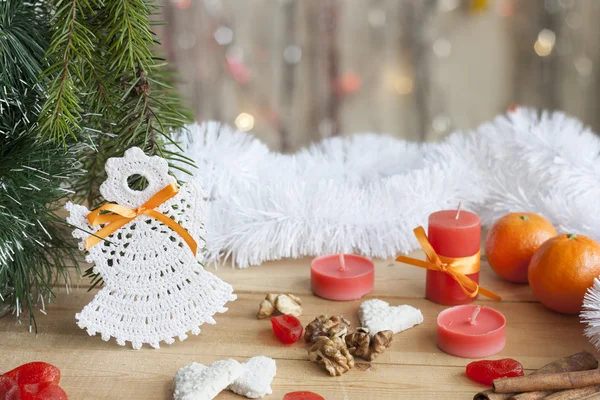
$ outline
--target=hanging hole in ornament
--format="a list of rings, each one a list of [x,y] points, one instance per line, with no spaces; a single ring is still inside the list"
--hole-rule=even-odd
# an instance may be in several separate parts
[[[131,174],[127,179],[127,183],[129,188],[134,191],[143,191],[148,187],[149,183],[147,179],[147,178],[142,175],[138,174]]]

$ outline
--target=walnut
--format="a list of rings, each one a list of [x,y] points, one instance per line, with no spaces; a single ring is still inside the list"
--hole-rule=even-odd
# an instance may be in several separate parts
[[[263,319],[268,317],[272,315],[275,310],[273,303],[266,299],[264,299],[260,304],[258,313],[257,314],[257,318],[259,319]]]
[[[349,352],[343,339],[336,337],[331,338],[324,337],[320,337],[318,341],[311,346],[308,350],[308,354],[311,361],[324,365],[331,376],[340,376],[350,369],[354,367],[354,360],[352,356]]]
[[[296,317],[300,316],[302,312],[301,301],[297,296],[290,294],[268,294],[261,303],[257,315],[257,319],[263,319],[271,316],[277,311],[282,314],[292,315]]]
[[[348,348],[351,353],[368,361],[372,361],[380,354],[384,352],[386,348],[390,347],[393,337],[393,332],[390,330],[380,331],[375,336],[371,337],[367,328],[359,327],[356,331],[346,336],[345,341]]]
[[[351,323],[342,316],[335,316],[321,315],[311,322],[305,329],[304,340],[309,344],[315,343],[321,336],[324,336],[330,338],[338,337],[344,340]]]
[[[288,295],[282,294],[276,297],[275,307],[280,313],[285,314],[292,315],[296,317],[300,316],[302,312],[301,302],[299,298],[293,295]]]

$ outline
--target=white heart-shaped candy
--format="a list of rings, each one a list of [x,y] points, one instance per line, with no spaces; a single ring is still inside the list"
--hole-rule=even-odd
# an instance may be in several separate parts
[[[272,394],[271,384],[276,374],[276,363],[273,359],[263,356],[257,356],[249,359],[245,362],[241,364],[234,360],[217,361],[209,366],[194,362],[179,370],[175,378],[175,387],[174,400],[199,400],[212,399],[221,391],[225,389],[248,398],[261,398],[268,394]],[[223,379],[231,379],[223,386],[224,380],[215,381],[211,385],[215,388],[209,392],[214,393],[213,397],[200,397],[205,394],[199,392],[195,392],[196,387],[191,387],[195,381],[198,386],[206,385],[211,386],[210,379],[214,379],[214,374],[210,374],[210,378],[206,377],[207,372],[217,365],[221,367],[223,363],[228,363],[232,366],[234,362],[240,369],[235,371],[235,375],[230,373]],[[216,392],[213,391],[221,388]],[[218,370],[222,373],[222,369]]]
[[[232,359],[213,362],[209,367],[193,362],[180,369],[176,374],[174,380],[175,387],[173,397],[174,400],[212,400],[222,391],[243,373],[244,369],[240,363]]]
[[[276,374],[276,363],[273,359],[263,356],[257,356],[249,359],[242,364],[244,371],[227,389],[239,395],[249,398],[261,398],[268,394],[272,394],[271,384]]]
[[[396,333],[403,331],[423,322],[423,316],[420,310],[409,305],[391,306],[387,302],[377,299],[374,299],[363,302],[360,306],[358,312],[359,318],[362,326],[368,328],[371,336],[381,331],[390,330]]]

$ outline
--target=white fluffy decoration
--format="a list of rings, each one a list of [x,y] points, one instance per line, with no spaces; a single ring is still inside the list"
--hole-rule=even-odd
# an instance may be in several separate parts
[[[230,258],[236,267],[245,267],[276,259],[331,254],[340,250],[384,258],[411,251],[418,247],[412,231],[418,224],[426,227],[428,214],[437,210],[455,208],[461,201],[464,208],[476,211],[487,225],[508,212],[525,211],[539,213],[550,219],[561,232],[575,232],[600,239],[600,208],[597,201],[600,197],[600,139],[578,121],[559,112],[551,113],[520,108],[478,128],[473,132],[451,134],[444,142],[417,144],[382,135],[369,134],[330,138],[292,155],[270,152],[264,144],[251,136],[215,122],[190,125],[187,130],[176,135],[186,155],[196,161],[199,168],[195,178],[200,182],[209,200],[206,219],[208,262],[221,262]]]
[[[571,232],[585,235],[600,240],[600,142],[600,138],[579,121],[560,112],[538,112],[525,108],[520,108],[513,112],[496,118],[493,122],[482,125],[477,131],[480,150],[473,153],[479,156],[480,168],[484,175],[481,180],[487,191],[486,201],[475,208],[487,225],[509,212],[519,211],[539,213],[549,219],[560,232]]]
[[[234,265],[242,268],[269,260],[335,253],[340,250],[365,254],[374,257],[389,257],[401,252],[407,252],[416,247],[417,242],[412,233],[414,227],[425,222],[431,212],[481,199],[482,191],[475,187],[468,191],[468,182],[473,182],[478,178],[469,160],[462,159],[462,154],[448,144],[416,144],[372,134],[330,139],[293,155],[270,153],[264,145],[250,136],[213,122],[192,126],[176,138],[182,145],[187,156],[195,160],[199,168],[196,176],[209,200],[206,220],[206,243],[209,263],[231,258]]]
[[[424,319],[420,310],[409,305],[390,306],[389,303],[379,299],[373,299],[363,302],[360,306],[358,312],[359,319],[362,327],[368,328],[371,335],[374,335],[381,331],[390,330],[395,334],[411,328],[414,326],[422,323]]]
[[[184,341],[187,331],[197,335],[200,331],[199,326],[205,323],[214,324],[213,315],[218,312],[226,312],[225,303],[235,300],[232,287],[211,273],[204,270],[201,264],[203,253],[199,251],[196,257],[183,239],[175,232],[157,220],[148,216],[140,215],[110,235],[108,239],[90,248],[85,260],[94,265],[94,271],[103,277],[105,285],[76,317],[80,327],[86,329],[90,335],[101,334],[103,341],[114,337],[119,345],[125,345],[128,340],[138,350],[145,342],[157,349],[161,340],[171,345],[177,337]],[[165,186],[175,181],[168,174],[168,165],[164,159],[157,157],[148,157],[139,148],[131,148],[125,152],[124,158],[110,158],[106,165],[108,178],[99,188],[104,198],[130,208],[139,207]],[[203,200],[198,182],[193,181],[179,188],[179,193],[155,209],[173,219],[189,232],[198,244],[199,249],[203,248]],[[66,221],[79,229],[74,229],[73,236],[80,240],[80,249],[84,251],[86,238],[99,230],[101,226],[91,226],[86,218],[90,211],[84,206],[68,203],[66,207],[70,214]],[[133,191],[128,187],[127,178],[134,173],[146,177],[148,185],[144,191]]]
[[[589,288],[584,298],[582,310],[580,317],[581,318],[581,322],[587,324],[584,332],[585,336],[589,338],[590,342],[600,351],[600,278],[595,278],[593,286]]]

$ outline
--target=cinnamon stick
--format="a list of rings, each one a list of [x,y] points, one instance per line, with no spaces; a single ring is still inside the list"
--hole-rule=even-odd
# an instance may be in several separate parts
[[[583,371],[560,373],[543,375],[533,375],[510,378],[501,378],[493,381],[493,385],[495,392],[500,393],[528,392],[533,391],[560,390],[578,388],[600,384],[600,370],[595,370]]]
[[[527,392],[519,394],[517,394],[510,398],[509,400],[539,400],[544,399],[549,395],[556,392],[553,390],[548,390],[546,391],[541,391]]]
[[[544,398],[550,400],[579,400],[587,397],[593,394],[600,393],[600,385],[595,385],[582,388],[566,390],[557,392]]]
[[[510,398],[513,394],[511,393],[505,394],[495,393],[492,389],[477,393],[474,397],[473,400],[509,400]]]
[[[583,351],[552,362],[531,373],[530,376],[535,375],[568,372],[594,369],[598,367],[598,362],[594,356],[588,352]],[[496,393],[492,390],[486,390],[475,395],[473,400],[506,400],[517,394],[513,393],[505,394]],[[520,400],[533,400],[542,399],[553,392],[544,392],[542,397],[534,397],[524,398],[517,396],[513,397],[513,399]]]

